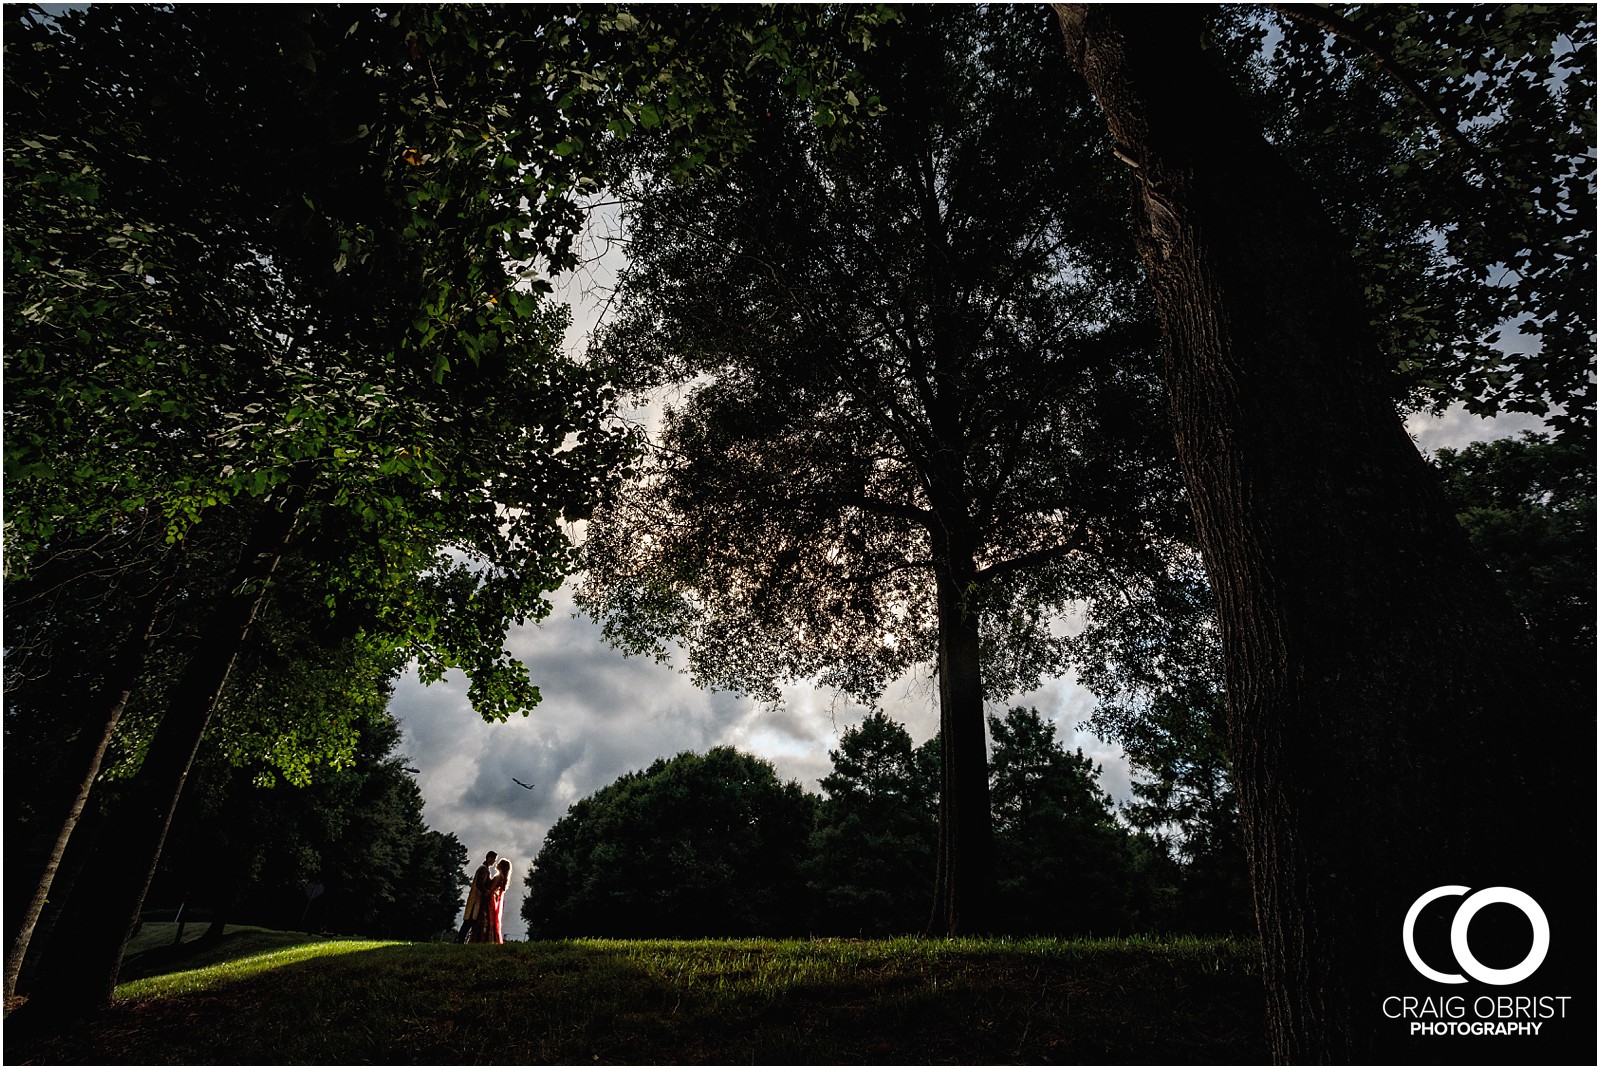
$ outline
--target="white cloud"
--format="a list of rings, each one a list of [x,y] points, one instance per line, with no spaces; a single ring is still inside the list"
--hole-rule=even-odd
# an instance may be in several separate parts
[[[1438,417],[1423,413],[1410,416],[1405,421],[1406,429],[1420,450],[1427,456],[1441,448],[1459,449],[1473,442],[1516,436],[1524,430],[1544,431],[1547,427],[1542,418],[1524,413],[1510,413],[1490,418],[1476,417],[1456,403]]]

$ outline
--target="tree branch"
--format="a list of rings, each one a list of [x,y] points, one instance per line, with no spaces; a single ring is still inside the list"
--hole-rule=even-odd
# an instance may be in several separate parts
[[[980,568],[977,573],[977,580],[981,583],[992,581],[1018,571],[1031,568],[1063,558],[1073,553],[1088,549],[1088,539],[1080,525],[1074,528],[1074,538],[1069,541],[1029,552]]]
[[[1317,28],[1367,54],[1379,72],[1388,76],[1422,109],[1443,134],[1456,144],[1477,166],[1498,195],[1502,185],[1497,171],[1478,147],[1464,135],[1457,124],[1450,121],[1441,107],[1406,67],[1395,58],[1382,39],[1329,8],[1320,5],[1266,4],[1267,8],[1295,21]]]
[[[906,520],[930,530],[935,521],[934,513],[913,505],[874,498],[864,494],[837,494],[824,497],[821,502],[829,505],[852,506],[872,514]]]

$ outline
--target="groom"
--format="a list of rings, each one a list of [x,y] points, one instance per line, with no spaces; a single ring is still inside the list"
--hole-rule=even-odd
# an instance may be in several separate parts
[[[490,902],[490,884],[493,878],[498,853],[492,850],[487,852],[484,863],[478,868],[473,878],[465,906],[462,926],[458,938],[458,942],[478,941],[482,936],[483,925]]]

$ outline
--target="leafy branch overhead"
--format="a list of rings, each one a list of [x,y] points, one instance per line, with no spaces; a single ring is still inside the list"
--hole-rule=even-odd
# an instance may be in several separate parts
[[[433,77],[395,16],[313,9],[279,15],[108,9],[69,14],[50,28],[13,9],[19,31],[8,40],[8,158],[7,389],[8,569],[25,570],[65,538],[92,536],[151,510],[164,518],[172,542],[253,501],[281,502],[293,481],[308,486],[301,526],[360,546],[305,573],[335,612],[370,606],[378,627],[435,677],[464,666],[485,715],[503,716],[538,700],[523,669],[502,652],[505,627],[548,611],[544,597],[572,567],[563,525],[583,518],[633,450],[627,431],[609,420],[611,392],[593,373],[560,354],[566,314],[514,279],[512,258],[559,247],[560,215],[505,191],[494,159],[407,154],[398,147],[417,126],[415,88]],[[243,86],[206,96],[192,91],[180,71],[204,80],[224,66],[276,91],[271,99]],[[162,65],[139,62],[144,48],[164,53]],[[276,42],[279,48],[249,51],[243,39]]]
[[[1595,21],[1562,6],[1475,5],[1464,8],[1396,4],[1329,9],[1282,4],[1281,42],[1253,62],[1258,78],[1246,82],[1275,137],[1313,174],[1336,221],[1353,243],[1381,341],[1394,360],[1413,403],[1439,409],[1458,401],[1477,416],[1516,411],[1546,417],[1559,433],[1592,442],[1595,404],[1592,370],[1594,329]]]

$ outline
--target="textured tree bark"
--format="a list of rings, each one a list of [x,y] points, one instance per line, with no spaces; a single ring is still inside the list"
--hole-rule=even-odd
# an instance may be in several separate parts
[[[1070,56],[1105,112],[1117,155],[1133,170],[1135,238],[1164,324],[1166,379],[1179,454],[1218,607],[1229,696],[1229,733],[1262,939],[1272,1047],[1279,1062],[1379,1060],[1401,1031],[1378,1015],[1382,996],[1417,990],[1397,935],[1410,902],[1434,886],[1506,884],[1553,896],[1550,860],[1568,826],[1554,827],[1537,789],[1550,786],[1549,747],[1577,741],[1556,711],[1540,705],[1537,671],[1514,612],[1470,548],[1389,400],[1353,273],[1313,190],[1267,144],[1202,48],[1202,19],[1191,8],[1055,4]],[[1512,710],[1525,724],[1507,730]]]
[[[49,1027],[63,1019],[110,1004],[126,947],[136,925],[191,764],[229,674],[266,595],[267,586],[289,540],[305,489],[293,489],[288,504],[264,510],[243,550],[230,585],[231,595],[216,609],[171,696],[169,708],[149,746],[127,805],[115,816],[90,887],[81,886],[65,906],[54,944],[24,1011],[30,1026]]]
[[[929,935],[946,936],[981,934],[991,929],[994,894],[993,835],[989,801],[988,764],[982,690],[977,609],[969,605],[973,569],[969,561],[967,583],[956,570],[941,568],[936,581],[940,638],[938,663],[940,704],[941,759],[941,799],[933,910],[929,925]]]

